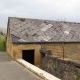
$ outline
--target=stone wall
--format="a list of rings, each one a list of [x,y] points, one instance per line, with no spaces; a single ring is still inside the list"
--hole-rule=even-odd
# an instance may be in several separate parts
[[[22,51],[25,50],[34,50],[34,65],[38,67],[41,67],[41,55],[39,51],[41,49],[41,45],[39,44],[13,44],[13,51],[14,59],[18,59],[22,58]],[[27,55],[29,54],[27,53],[26,53]]]
[[[6,48],[7,52],[11,57],[13,60],[13,46],[11,38],[10,29],[9,27],[8,29],[7,35]]]
[[[46,56],[42,56],[42,69],[50,73],[63,80],[80,80],[80,61],[76,61],[68,59],[64,59],[64,61],[62,58],[55,56],[48,55],[50,56],[48,56],[44,55]]]
[[[64,48],[64,57],[67,58],[75,60],[80,60],[80,43],[72,42],[74,43],[68,42],[70,43],[66,42],[68,43],[65,42],[63,45],[63,43],[59,43],[55,42],[57,43],[50,43],[44,44],[45,49],[47,50],[51,50],[53,55],[63,57],[63,46]]]

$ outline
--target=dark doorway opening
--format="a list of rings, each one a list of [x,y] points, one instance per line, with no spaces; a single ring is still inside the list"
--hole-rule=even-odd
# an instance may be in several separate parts
[[[34,50],[23,50],[22,53],[22,58],[28,62],[34,65]]]

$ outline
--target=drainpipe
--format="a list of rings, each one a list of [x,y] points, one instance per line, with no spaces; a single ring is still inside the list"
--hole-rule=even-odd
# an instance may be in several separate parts
[[[63,54],[63,60],[64,58],[64,42],[62,42],[62,46]]]

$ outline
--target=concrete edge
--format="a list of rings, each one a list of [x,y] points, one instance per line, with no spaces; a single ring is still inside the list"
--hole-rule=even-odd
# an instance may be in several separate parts
[[[16,61],[23,66],[32,72],[39,76],[45,80],[62,80],[58,78],[47,72],[33,65],[22,59],[17,59]]]

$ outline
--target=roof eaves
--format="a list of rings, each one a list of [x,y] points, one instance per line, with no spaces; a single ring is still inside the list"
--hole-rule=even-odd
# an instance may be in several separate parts
[[[60,42],[11,42],[14,44],[29,44],[40,43],[38,44],[45,43],[80,43],[80,42],[76,42],[72,41],[68,42],[62,42],[64,41]]]

